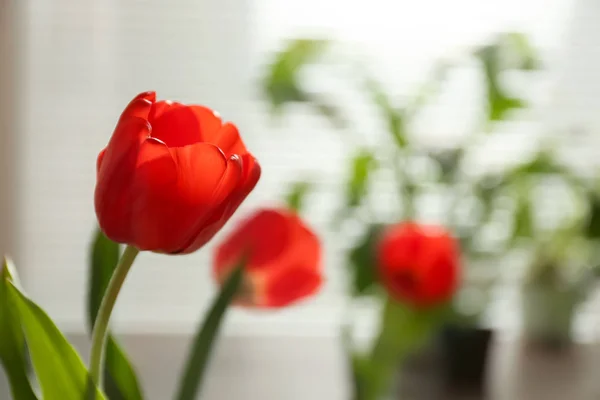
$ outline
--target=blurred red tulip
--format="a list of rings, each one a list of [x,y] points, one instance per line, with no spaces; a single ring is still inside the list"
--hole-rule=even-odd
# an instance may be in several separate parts
[[[436,226],[422,225],[409,222],[391,226],[385,229],[379,243],[377,257],[378,261],[379,275],[383,285],[394,299],[423,307],[437,304],[449,300],[453,295],[457,288],[460,272],[460,257],[458,244],[448,231],[442,227]]]
[[[97,182],[95,192],[95,208],[101,229],[111,240],[135,246],[139,249],[167,253],[189,253],[201,248],[222,227],[255,186],[260,176],[260,166],[244,145],[234,124],[223,122],[215,112],[203,106],[182,104],[169,101],[156,101],[155,92],[144,92],[134,98],[124,110],[106,148],[100,152],[97,161]]]
[[[262,209],[242,222],[218,247],[214,256],[214,275],[218,283],[222,284],[242,257],[247,257],[242,287],[235,304],[254,307],[271,308],[284,307],[317,292],[322,282],[321,247],[319,239],[296,213],[288,210],[272,209]]]

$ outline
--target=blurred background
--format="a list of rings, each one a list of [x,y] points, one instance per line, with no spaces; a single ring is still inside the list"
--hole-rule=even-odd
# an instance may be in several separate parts
[[[0,250],[13,255],[26,290],[75,341],[85,348],[85,309],[87,255],[95,220],[93,201],[96,155],[107,142],[121,109],[139,92],[155,89],[159,98],[208,105],[238,125],[248,147],[262,163],[264,173],[256,189],[214,243],[255,206],[281,203],[291,180],[310,180],[312,191],[305,200],[304,215],[324,238],[327,282],[319,296],[296,307],[275,313],[231,311],[211,372],[206,399],[344,399],[346,395],[344,364],[337,336],[347,300],[344,254],[365,228],[351,219],[344,221],[342,236],[330,221],[345,198],[342,188],[354,150],[364,144],[373,145],[389,134],[386,120],[364,93],[361,73],[375,77],[393,102],[404,104],[441,69],[447,71],[434,97],[411,122],[407,136],[416,149],[438,153],[466,146],[475,148],[460,167],[467,176],[510,170],[523,165],[542,175],[553,168],[539,168],[541,149],[552,148],[552,160],[568,170],[568,182],[595,182],[598,169],[600,68],[600,3],[595,0],[444,0],[351,2],[339,0],[103,0],[0,0]],[[599,399],[600,388],[593,378],[600,324],[600,303],[594,287],[587,288],[568,322],[560,323],[577,349],[558,359],[545,354],[523,358],[518,337],[523,330],[520,292],[532,261],[526,257],[569,240],[549,234],[548,242],[502,245],[502,257],[494,256],[492,291],[461,293],[460,304],[478,305],[476,326],[495,330],[491,397],[501,399]],[[114,315],[115,330],[122,334],[151,400],[169,398],[188,339],[215,290],[209,275],[211,244],[202,251],[182,258],[143,254],[128,279]],[[501,43],[505,32],[518,32],[532,52],[507,53],[508,61],[535,59],[535,68],[524,65],[500,78],[508,93],[510,115],[490,115],[490,75],[482,51]],[[323,58],[299,67],[295,81],[318,102],[276,97],[268,86],[277,62],[298,39],[328,41]],[[561,220],[565,210],[577,209],[569,188],[548,184],[549,190],[526,204],[542,222]],[[381,219],[389,218],[395,194],[391,169],[381,168],[372,183],[373,206]],[[447,206],[444,192],[415,198],[419,220],[443,222]],[[492,247],[498,237],[536,238],[535,230],[516,235],[515,222],[485,227]],[[370,303],[352,304],[365,336],[373,326]],[[577,221],[592,219],[593,199],[582,195],[585,210]],[[416,164],[416,181],[428,179],[431,170],[426,162]],[[586,231],[568,236],[586,240],[586,255],[597,234]],[[533,260],[556,261],[553,253]]]

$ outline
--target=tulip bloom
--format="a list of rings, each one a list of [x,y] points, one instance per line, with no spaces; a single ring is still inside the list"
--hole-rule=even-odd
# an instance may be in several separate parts
[[[441,227],[435,226],[420,225],[408,222],[391,226],[384,230],[378,245],[377,257],[380,280],[392,298],[398,301],[404,301],[416,306],[428,306],[438,304],[450,299],[456,290],[460,273],[458,244],[448,231]]]
[[[144,92],[135,97],[122,113],[109,143],[97,158],[97,182],[95,192],[95,209],[101,229],[113,241],[134,246],[139,249],[167,253],[191,253],[207,243],[225,223],[255,186],[260,176],[260,166],[244,145],[234,124],[223,122],[215,112],[203,106],[182,104],[169,101],[156,101],[155,92]]]
[[[224,283],[231,271],[244,256],[247,260],[244,271],[244,280],[236,300],[236,304],[245,306],[267,308],[284,307],[313,294],[318,290],[322,283],[321,246],[317,237],[294,212],[286,210],[264,209],[257,212],[242,222],[218,247],[214,255],[213,271],[216,281],[220,284]]]

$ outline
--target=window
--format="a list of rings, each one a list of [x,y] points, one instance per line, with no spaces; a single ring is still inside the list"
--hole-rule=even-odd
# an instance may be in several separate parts
[[[80,330],[84,321],[87,247],[95,221],[93,203],[96,153],[105,145],[120,111],[136,93],[154,88],[161,98],[204,103],[219,110],[224,118],[238,122],[248,146],[263,164],[264,175],[256,189],[228,226],[256,206],[278,202],[283,185],[299,173],[314,174],[314,165],[322,169],[318,207],[313,207],[307,219],[322,232],[328,247],[326,257],[328,283],[319,297],[293,309],[269,314],[234,311],[229,329],[260,333],[277,332],[335,334],[344,300],[343,268],[336,247],[343,246],[329,230],[327,220],[337,200],[335,189],[345,155],[338,136],[320,119],[301,110],[280,125],[272,124],[255,83],[270,51],[276,50],[283,39],[300,35],[326,34],[344,42],[342,56],[365,56],[384,82],[402,93],[440,57],[464,50],[503,30],[525,31],[542,51],[547,67],[532,112],[562,119],[555,124],[567,127],[575,120],[591,130],[598,126],[596,96],[600,79],[595,75],[599,44],[592,41],[598,36],[592,16],[599,16],[600,8],[591,0],[561,0],[493,1],[447,0],[345,2],[340,0],[179,0],[168,4],[160,0],[80,2],[56,0],[38,3],[25,2],[20,11],[19,59],[23,67],[18,78],[17,147],[16,173],[18,229],[15,256],[27,289],[65,329]],[[143,253],[128,279],[115,313],[116,323],[122,330],[191,331],[214,291],[210,275],[211,244],[197,254],[177,258]],[[446,99],[436,106],[432,125],[422,129],[436,136],[463,131],[466,118],[457,112],[474,99],[458,95],[461,104]],[[509,127],[515,133],[494,144],[491,153],[504,157],[523,143],[522,132],[544,128],[527,122]],[[380,128],[367,122],[356,129],[362,132],[376,132]],[[577,19],[575,30],[565,37],[571,16]]]

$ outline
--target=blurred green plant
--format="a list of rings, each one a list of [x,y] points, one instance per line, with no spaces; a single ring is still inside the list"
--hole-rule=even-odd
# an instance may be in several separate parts
[[[368,73],[363,60],[357,60],[356,69],[359,87],[366,100],[373,104],[384,122],[389,136],[380,149],[360,146],[349,161],[346,181],[342,185],[345,200],[334,217],[334,226],[339,229],[344,220],[366,208],[373,215],[369,201],[371,183],[375,180],[381,167],[386,166],[393,172],[398,194],[398,209],[402,218],[414,218],[419,209],[419,196],[426,193],[432,186],[445,191],[449,207],[446,223],[457,232],[468,256],[482,256],[483,252],[476,249],[477,238],[485,227],[490,224],[499,206],[496,200],[502,195],[511,197],[517,205],[513,215],[513,240],[519,237],[531,237],[533,233],[531,205],[527,194],[515,189],[518,185],[525,186],[528,181],[523,176],[542,173],[561,173],[547,154],[539,154],[536,158],[497,176],[467,177],[463,170],[464,161],[472,149],[470,139],[453,148],[423,148],[411,143],[409,132],[413,121],[422,109],[440,94],[444,81],[449,78],[454,63],[444,60],[435,64],[429,77],[401,104],[395,104],[386,87],[377,79]],[[519,33],[510,32],[497,35],[492,42],[478,47],[465,56],[478,60],[481,68],[487,103],[486,120],[492,124],[507,118],[511,111],[526,107],[525,100],[511,94],[501,85],[503,74],[510,71],[526,72],[538,69],[540,64],[532,47],[525,36]],[[280,115],[286,104],[301,103],[311,104],[326,118],[331,119],[330,113],[323,113],[314,97],[303,85],[303,71],[309,66],[317,66],[335,44],[327,40],[303,38],[286,42],[285,46],[275,54],[264,75],[261,85],[274,114]],[[439,175],[432,181],[414,177],[407,173],[413,163],[424,158],[438,167]],[[473,193],[481,209],[474,224],[472,215],[462,219],[456,215],[465,193]],[[334,107],[336,116],[342,115],[341,109]],[[351,253],[363,244],[357,243]],[[489,287],[488,282],[482,282],[482,286]],[[486,252],[485,257],[491,257],[490,252]],[[354,276],[362,276],[359,270]]]
[[[294,210],[300,213],[304,207],[306,197],[307,197],[314,188],[314,184],[312,182],[304,180],[305,181],[297,181],[292,183],[285,198],[285,203],[289,209]]]
[[[334,217],[334,225],[342,235],[344,220],[354,218],[361,210],[370,220],[361,220],[366,230],[347,251],[346,260],[349,271],[350,292],[353,297],[370,296],[377,293],[375,282],[373,247],[379,230],[390,217],[374,210],[370,201],[373,183],[384,170],[392,171],[398,197],[393,204],[402,219],[418,217],[422,196],[441,192],[445,208],[443,224],[454,230],[460,241],[466,264],[464,290],[477,290],[483,294],[475,309],[466,314],[456,302],[452,311],[443,314],[446,319],[453,315],[457,323],[477,326],[491,296],[490,292],[500,275],[497,267],[503,258],[513,250],[524,246],[534,252],[543,240],[569,225],[569,236],[589,242],[600,238],[600,195],[594,186],[562,164],[554,147],[542,146],[531,157],[501,171],[490,173],[474,173],[466,171],[467,158],[478,151],[478,134],[492,135],[498,123],[507,120],[528,106],[526,99],[506,88],[504,77],[509,73],[527,74],[542,68],[538,56],[525,35],[517,32],[506,32],[465,54],[465,58],[479,66],[485,97],[483,124],[476,126],[468,137],[459,144],[443,147],[418,145],[411,134],[413,123],[427,105],[443,92],[444,82],[452,77],[451,71],[460,63],[444,60],[435,64],[431,74],[413,94],[397,104],[387,87],[363,68],[364,59],[356,60],[358,89],[365,100],[375,107],[388,133],[380,147],[360,145],[348,162],[346,180],[340,184],[344,199]],[[301,103],[311,104],[318,113],[328,119],[351,121],[352,113],[343,114],[341,108],[331,105],[328,109],[336,112],[324,112],[316,98],[303,86],[302,73],[307,66],[315,66],[335,44],[324,40],[300,39],[287,42],[286,47],[275,54],[274,60],[268,67],[261,85],[275,114],[280,115],[286,104]],[[581,206],[575,216],[564,220],[561,226],[550,229],[540,227],[538,221],[535,191],[550,178],[560,180]],[[379,379],[369,365],[369,360],[351,354],[350,358],[354,376],[363,375],[367,381]],[[481,244],[487,230],[498,225],[511,227],[491,248]],[[432,176],[414,176],[412,166],[423,162],[436,166],[437,173]],[[556,267],[556,263],[543,263],[535,267],[544,271],[535,279],[540,279]],[[355,382],[355,392],[365,391],[364,382]],[[348,351],[352,352],[347,333],[345,329],[344,338]],[[579,261],[586,266],[593,264],[591,257]],[[586,291],[573,283],[575,290]],[[469,211],[463,209],[470,204]]]
[[[269,66],[265,75],[262,79],[261,87],[264,95],[271,108],[272,116],[280,116],[283,112],[286,105],[296,103],[303,103],[311,106],[324,116],[337,128],[343,128],[345,123],[341,113],[335,105],[329,103],[324,99],[304,88],[301,82],[301,74],[307,66],[317,63],[326,53],[331,44],[328,40],[320,39],[298,39],[287,42],[282,51],[276,52],[274,61]]]

